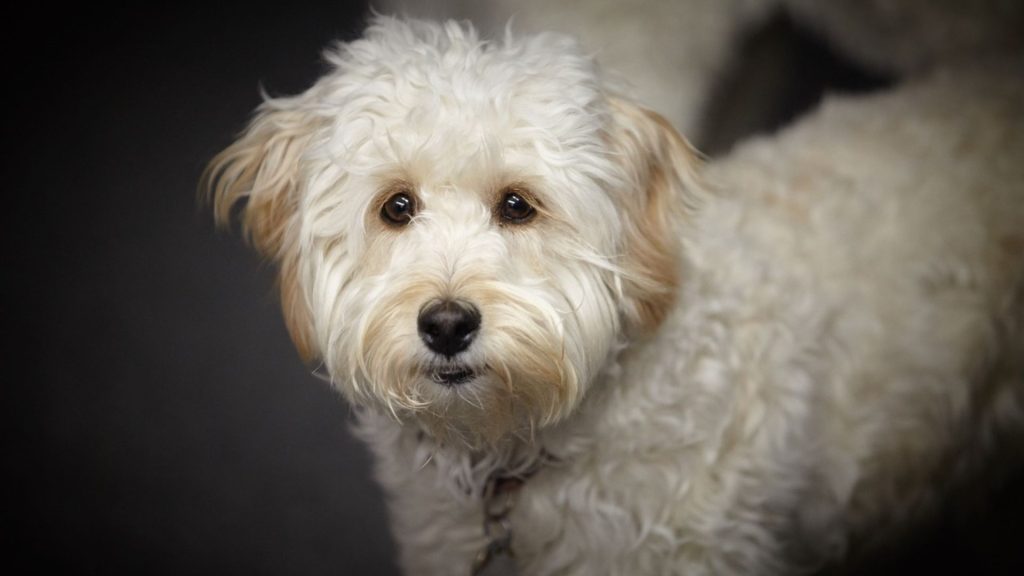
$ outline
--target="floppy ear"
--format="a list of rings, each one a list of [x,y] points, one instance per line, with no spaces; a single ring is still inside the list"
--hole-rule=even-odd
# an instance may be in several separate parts
[[[613,117],[612,144],[624,165],[629,182],[620,199],[624,221],[622,290],[627,327],[637,334],[649,333],[659,326],[673,306],[681,278],[681,237],[686,215],[696,208],[700,198],[700,188],[696,173],[700,163],[698,153],[661,115],[613,97],[610,101]]]
[[[317,125],[316,119],[298,110],[297,99],[267,99],[258,109],[255,116],[239,139],[212,159],[202,175],[200,189],[205,198],[212,206],[216,222],[222,226],[229,226],[238,206],[243,233],[247,239],[260,253],[278,266],[283,315],[290,334],[302,358],[307,361],[316,356],[309,307],[299,284],[298,269],[298,237],[299,177],[303,154]]]

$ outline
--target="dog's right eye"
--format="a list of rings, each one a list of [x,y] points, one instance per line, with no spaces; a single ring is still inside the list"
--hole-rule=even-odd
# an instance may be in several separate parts
[[[415,213],[416,205],[414,198],[405,192],[395,194],[389,198],[384,204],[381,210],[381,217],[386,223],[396,226],[403,226],[409,223]]]

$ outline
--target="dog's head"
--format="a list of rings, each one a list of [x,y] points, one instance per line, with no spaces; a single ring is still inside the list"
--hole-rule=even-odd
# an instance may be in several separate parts
[[[401,418],[414,418],[436,435],[477,445],[555,422],[570,413],[618,347],[657,328],[672,305],[679,278],[677,224],[694,197],[692,151],[664,120],[607,93],[593,64],[571,40],[553,34],[486,44],[465,25],[377,18],[362,39],[328,52],[332,71],[299,97],[267,99],[242,137],[213,160],[203,178],[220,222],[226,222],[242,199],[242,224],[255,247],[278,265],[284,314],[291,335],[305,360],[321,360],[336,385],[355,403],[381,406]]]

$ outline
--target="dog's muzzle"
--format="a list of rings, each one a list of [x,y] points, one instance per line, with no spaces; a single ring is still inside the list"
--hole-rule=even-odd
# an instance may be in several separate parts
[[[418,317],[418,331],[421,339],[430,350],[444,357],[443,365],[434,367],[429,375],[436,383],[447,386],[453,386],[473,380],[475,374],[472,369],[457,361],[453,361],[455,356],[469,347],[479,330],[481,319],[480,313],[476,307],[466,302],[451,300],[443,300],[430,303],[421,310]]]
[[[418,318],[418,329],[420,337],[429,349],[447,358],[451,358],[468,348],[478,332],[481,321],[480,313],[475,306],[464,302],[451,300],[441,300],[429,304],[420,311]]]

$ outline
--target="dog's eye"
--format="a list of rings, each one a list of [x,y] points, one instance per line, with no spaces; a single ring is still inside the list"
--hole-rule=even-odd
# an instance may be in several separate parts
[[[402,192],[393,195],[385,202],[381,210],[381,216],[384,221],[392,225],[403,226],[410,222],[416,210],[416,204],[414,198],[406,193]]]
[[[503,221],[515,224],[522,224],[532,219],[536,212],[533,206],[518,192],[514,190],[509,190],[503,197],[498,207],[498,213]]]

